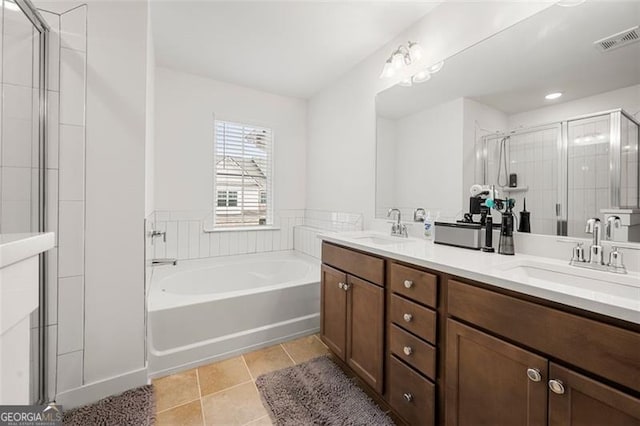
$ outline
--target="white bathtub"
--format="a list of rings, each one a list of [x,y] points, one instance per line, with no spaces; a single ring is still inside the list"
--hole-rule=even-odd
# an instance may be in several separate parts
[[[232,256],[179,262],[177,266],[154,267],[148,298],[148,321],[149,375],[155,377],[217,360],[299,336],[317,332],[319,328],[320,286],[319,260],[294,251],[277,252]]]

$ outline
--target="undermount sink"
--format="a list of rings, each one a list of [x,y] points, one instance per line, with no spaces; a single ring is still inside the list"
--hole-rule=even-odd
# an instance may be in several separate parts
[[[513,262],[499,267],[504,277],[537,286],[552,289],[558,289],[578,295],[585,294],[602,296],[602,299],[623,298],[634,304],[636,309],[640,309],[640,281],[636,274],[625,275],[608,272],[580,268],[566,264],[561,264],[527,259]]]

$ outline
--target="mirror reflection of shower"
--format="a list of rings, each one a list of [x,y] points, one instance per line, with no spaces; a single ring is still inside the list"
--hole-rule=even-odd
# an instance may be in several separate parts
[[[638,123],[622,110],[614,110],[538,126],[523,128],[508,133],[495,133],[483,136],[476,148],[481,161],[483,183],[496,186],[507,196],[516,200],[516,211],[521,211],[525,201],[531,216],[531,233],[584,237],[584,223],[588,218],[597,217],[604,221],[612,209],[638,209]]]

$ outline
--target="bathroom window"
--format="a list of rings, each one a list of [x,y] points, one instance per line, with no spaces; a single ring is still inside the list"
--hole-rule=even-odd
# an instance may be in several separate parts
[[[214,226],[219,228],[267,225],[272,224],[272,164],[272,147],[273,143],[272,130],[268,128],[233,122],[215,120],[215,129],[214,156],[215,160],[214,186],[215,202]]]

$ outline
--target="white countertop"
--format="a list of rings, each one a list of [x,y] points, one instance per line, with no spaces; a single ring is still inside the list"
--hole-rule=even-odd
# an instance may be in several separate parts
[[[0,234],[0,268],[1,268],[39,254],[53,248],[55,244],[55,233],[49,232],[47,233],[28,233],[6,234]]]
[[[450,274],[574,307],[635,323],[640,325],[640,274],[632,272],[626,275],[615,274],[610,272],[594,271],[576,267],[569,267],[569,271],[575,272],[574,282],[565,285],[539,277],[514,274],[510,268],[517,264],[544,265],[544,267],[567,270],[568,261],[521,254],[509,256],[441,245],[423,239],[411,238],[398,238],[398,243],[388,244],[378,244],[360,239],[364,235],[378,235],[387,239],[389,235],[367,231],[344,233],[330,233],[319,235],[322,240]],[[610,279],[619,281],[614,284],[606,282]]]

